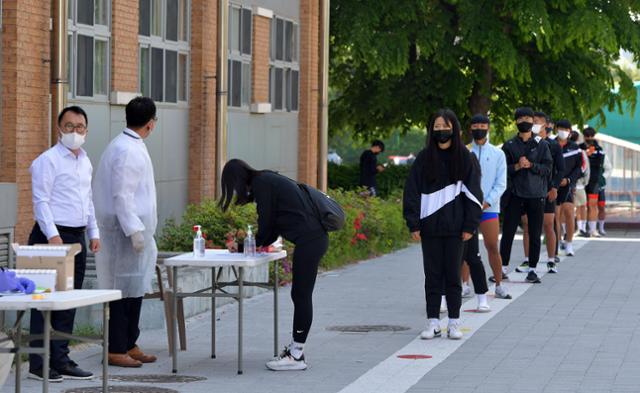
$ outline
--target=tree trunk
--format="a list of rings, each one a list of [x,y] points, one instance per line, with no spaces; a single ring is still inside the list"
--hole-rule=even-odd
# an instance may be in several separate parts
[[[486,115],[491,107],[491,96],[493,77],[493,72],[487,60],[483,60],[482,66],[479,77],[474,83],[471,96],[469,100],[469,108],[472,116],[479,113]]]

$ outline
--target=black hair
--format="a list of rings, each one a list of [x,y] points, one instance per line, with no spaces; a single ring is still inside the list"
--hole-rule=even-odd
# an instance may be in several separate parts
[[[227,210],[233,200],[235,194],[235,205],[243,205],[253,201],[253,196],[250,190],[251,181],[262,172],[253,168],[244,161],[237,159],[232,159],[226,163],[223,169],[221,177],[221,189],[222,193],[218,205],[223,211]]]
[[[555,124],[555,122],[551,117],[547,115],[545,118],[546,123],[550,123]]]
[[[579,134],[580,135],[577,131],[573,130],[570,133],[569,139],[574,142],[578,142],[579,138]]]
[[[380,140],[374,140],[372,143],[371,147],[376,147],[376,146],[380,148],[381,152],[384,152],[385,148],[385,147],[384,143]]]
[[[572,129],[572,125],[570,121],[566,119],[561,119],[555,123],[557,129],[558,128],[563,128],[571,130]]]
[[[425,155],[425,172],[426,180],[430,182],[438,181],[439,171],[434,169],[441,165],[438,151],[439,147],[434,135],[434,129],[435,121],[439,118],[443,118],[446,122],[452,126],[452,134],[450,152],[451,150],[451,164],[449,167],[449,180],[452,181],[464,180],[465,155],[468,151],[463,142],[461,136],[461,128],[460,123],[455,113],[449,109],[440,109],[435,112],[430,121],[428,127],[427,143]]]
[[[126,106],[125,110],[127,127],[132,127],[137,128],[146,125],[148,122],[156,117],[156,106],[153,100],[148,97],[138,96],[131,100]]]
[[[515,114],[515,120],[525,116],[534,117],[534,112],[532,108],[528,107],[521,107],[516,109]]]
[[[67,112],[72,112],[76,114],[81,115],[85,118],[86,125],[88,125],[88,117],[86,113],[81,107],[77,106],[68,106],[63,109],[58,116],[58,123],[59,125],[64,116]]]
[[[595,137],[596,133],[596,130],[592,127],[588,127],[584,129],[583,132],[584,137]]]
[[[545,118],[545,121],[547,118],[547,116],[544,112],[540,111],[534,111],[533,117],[540,117]]]
[[[490,120],[489,117],[483,114],[477,114],[473,116],[470,121],[470,124],[490,124]]]

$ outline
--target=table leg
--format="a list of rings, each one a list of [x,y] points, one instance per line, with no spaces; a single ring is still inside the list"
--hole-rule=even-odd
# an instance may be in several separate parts
[[[21,391],[21,378],[22,380],[21,373],[21,356],[20,349],[22,345],[22,333],[21,322],[25,311],[19,311],[17,314],[16,335],[16,343],[13,345],[16,349],[15,355],[16,357],[16,372],[15,391],[18,393]]]
[[[212,288],[211,311],[211,322],[212,326],[211,349],[211,358],[216,359],[216,297],[215,299],[216,291],[217,280],[216,273],[216,269],[214,266],[211,273],[212,275]]]
[[[239,266],[238,283],[238,300],[239,304],[238,315],[238,373],[239,375],[243,374],[242,365],[243,367],[243,307],[244,287],[243,283],[244,277],[244,268]]]
[[[49,383],[49,373],[50,351],[50,343],[51,315],[51,311],[47,309],[44,313],[44,326],[43,333],[44,331],[43,342],[44,351],[43,362],[43,393],[48,393]]]
[[[277,259],[274,265],[274,289],[273,287],[274,294],[274,357],[277,357],[279,348],[278,339],[279,334],[278,333],[278,300],[279,278],[279,264]]]
[[[108,355],[109,325],[110,311],[109,304],[107,301],[103,306],[103,358],[102,363],[103,371],[103,383],[102,381],[103,388],[103,392],[108,392]]]
[[[177,363],[178,353],[178,340],[176,334],[178,327],[177,315],[178,283],[178,268],[175,266],[172,267],[173,275],[173,288],[172,299],[173,329],[171,329],[171,340],[173,348],[172,369],[172,373],[177,373],[178,361]]]

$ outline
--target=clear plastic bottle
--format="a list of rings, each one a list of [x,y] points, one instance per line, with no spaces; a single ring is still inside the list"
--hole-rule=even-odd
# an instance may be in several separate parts
[[[199,258],[203,258],[205,255],[205,240],[202,235],[201,226],[196,224],[193,228],[195,234],[193,242],[193,253],[194,257]]]
[[[252,257],[256,255],[256,245],[255,238],[252,231],[252,226],[250,225],[249,224],[246,237],[244,241],[244,255],[246,256],[250,256]]]

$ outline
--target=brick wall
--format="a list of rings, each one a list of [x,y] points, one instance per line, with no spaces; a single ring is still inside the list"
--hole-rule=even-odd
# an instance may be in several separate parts
[[[300,85],[298,157],[299,161],[298,172],[298,180],[316,186],[318,179],[317,166],[318,154],[318,121],[319,103],[318,99],[319,85],[319,22],[320,11],[318,0],[300,0]]]
[[[50,6],[49,1],[33,0],[5,0],[3,4],[3,27],[2,42],[3,50],[2,81],[3,85],[2,96],[2,125],[3,129],[1,145],[0,166],[0,181],[17,183],[18,193],[18,224],[16,228],[16,241],[25,242],[33,222],[31,195],[31,180],[29,169],[31,162],[41,153],[48,148],[49,134],[49,123],[48,119],[50,82],[50,34],[49,30]]]
[[[216,136],[216,81],[217,29],[217,2],[209,0],[191,0],[191,49],[189,133],[189,203],[197,203],[204,199],[215,197],[216,177],[215,158]]]
[[[254,15],[253,20],[252,77],[252,94],[251,103],[264,103],[269,102],[269,61],[270,39],[270,19],[259,15]]]
[[[111,58],[111,90],[125,92],[139,92],[138,75],[139,53],[138,35],[139,25],[139,2],[128,0],[112,0],[112,36],[111,43],[112,47]]]

